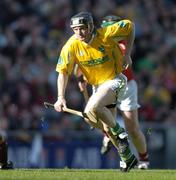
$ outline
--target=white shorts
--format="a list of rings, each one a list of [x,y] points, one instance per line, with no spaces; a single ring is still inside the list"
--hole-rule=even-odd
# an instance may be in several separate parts
[[[124,91],[126,88],[127,80],[126,76],[121,73],[122,74],[117,75],[116,78],[115,78],[111,80],[109,80],[102,84],[97,86],[93,86],[92,89],[93,89],[93,93],[97,92],[97,90],[104,87],[108,87],[117,93],[117,100],[120,101],[121,101],[122,97],[123,95],[124,97]],[[115,103],[117,102],[112,102]]]
[[[135,80],[130,80],[127,84],[125,91],[122,92],[124,92],[122,96],[119,97],[121,98],[117,100],[117,108],[122,111],[126,111],[135,110],[139,108],[141,106],[138,103],[138,93],[137,84]]]

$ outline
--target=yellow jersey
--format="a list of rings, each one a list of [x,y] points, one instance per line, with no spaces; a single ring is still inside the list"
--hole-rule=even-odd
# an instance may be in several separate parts
[[[122,57],[122,53],[117,44],[117,42],[125,38],[131,32],[132,28],[132,22],[128,20],[122,20],[112,25],[105,27],[97,29],[93,34],[92,40],[88,44],[78,39],[73,34],[63,47],[56,67],[56,71],[60,73],[65,73],[71,74],[75,63],[77,63],[82,72],[89,84],[93,85],[97,85],[102,83],[108,80],[114,79],[116,75],[122,72],[122,63],[121,61]]]

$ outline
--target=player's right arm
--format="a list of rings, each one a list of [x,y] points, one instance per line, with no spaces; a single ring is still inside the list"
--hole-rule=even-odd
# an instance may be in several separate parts
[[[62,107],[66,107],[65,92],[68,81],[68,74],[66,73],[59,73],[57,81],[58,97],[58,98],[55,104],[54,105],[55,110],[60,112],[61,110],[62,112]]]
[[[65,93],[68,81],[69,76],[71,73],[73,69],[74,63],[74,58],[73,53],[71,47],[70,41],[67,41],[67,42],[63,48],[62,48],[60,56],[58,60],[57,67],[56,65],[56,70],[59,74],[58,75],[57,82],[57,86],[58,96],[57,100],[54,105],[55,110],[61,112],[63,107],[66,107],[66,104]]]

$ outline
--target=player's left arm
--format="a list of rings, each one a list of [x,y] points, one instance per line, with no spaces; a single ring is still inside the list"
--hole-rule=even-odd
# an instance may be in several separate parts
[[[111,31],[109,32],[109,36],[115,40],[116,42],[123,41],[121,40],[125,41],[125,50],[123,54],[122,62],[123,64],[123,68],[126,69],[132,64],[131,55],[132,50],[134,42],[135,36],[135,27],[133,22],[129,20],[122,20],[107,28],[111,28],[107,31]]]
[[[124,54],[127,55],[131,55],[132,50],[134,42],[135,36],[135,28],[134,23],[131,23],[131,29],[130,27],[131,31],[130,29],[128,36],[127,34],[125,41],[126,39],[126,49]]]
[[[126,38],[126,47],[123,57],[123,68],[126,69],[132,64],[131,54],[133,47],[135,36],[135,28],[134,23],[131,23],[131,30]]]
[[[87,82],[84,76],[83,75],[82,71],[81,70],[77,64],[75,64],[74,69],[73,73],[74,71],[74,76],[77,78],[78,82],[78,84],[80,91],[84,93],[86,90],[87,92]],[[87,100],[87,97],[86,98]]]

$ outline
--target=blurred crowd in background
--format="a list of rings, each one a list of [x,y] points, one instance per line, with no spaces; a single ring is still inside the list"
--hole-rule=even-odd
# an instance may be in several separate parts
[[[72,35],[72,31],[69,26],[71,16],[81,11],[90,11],[93,15],[97,27],[100,27],[101,18],[106,15],[113,14],[132,20],[135,24],[136,28],[136,37],[132,55],[134,72],[138,85],[139,102],[141,106],[139,112],[140,122],[163,123],[176,125],[176,1],[172,0],[157,0],[153,1],[149,0],[95,0],[5,0],[1,0],[0,5],[1,9],[0,14],[0,110],[0,129],[5,132],[13,130],[19,130],[23,131],[30,130],[35,130],[46,131],[50,130],[58,132],[63,129],[66,130],[87,130],[89,127],[81,119],[76,116],[64,113],[57,113],[51,110],[46,110],[43,105],[44,100],[54,103],[57,97],[56,86],[56,82],[57,74],[55,69],[60,50],[68,38]],[[85,104],[83,96],[79,90],[76,77],[71,76],[67,90],[67,106],[73,109],[83,110]]]

